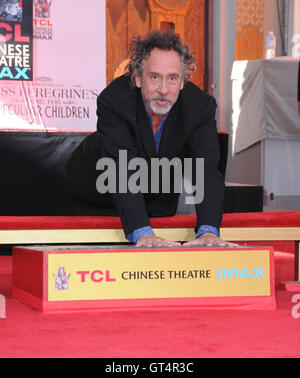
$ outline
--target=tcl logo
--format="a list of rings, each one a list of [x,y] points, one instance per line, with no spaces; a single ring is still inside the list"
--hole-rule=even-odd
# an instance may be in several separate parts
[[[103,282],[115,282],[116,280],[115,278],[111,277],[111,273],[110,270],[104,270],[106,271],[99,270],[96,270],[92,271],[77,271],[76,274],[80,275],[81,281],[81,282],[85,283],[84,282],[90,281],[98,283]]]
[[[14,33],[12,26],[6,23],[0,23],[0,29],[4,29],[5,32],[0,34],[0,42],[7,42],[11,40],[14,36],[14,41],[19,42],[30,42],[30,38],[27,36],[22,36],[21,33],[21,25],[19,24],[15,24],[14,27]]]

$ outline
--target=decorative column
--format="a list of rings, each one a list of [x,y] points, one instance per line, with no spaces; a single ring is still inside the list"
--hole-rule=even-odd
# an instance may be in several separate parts
[[[264,46],[264,0],[237,0],[236,17],[236,60],[254,60],[263,58]]]

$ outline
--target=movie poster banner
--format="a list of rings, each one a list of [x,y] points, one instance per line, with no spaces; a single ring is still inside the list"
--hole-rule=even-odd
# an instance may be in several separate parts
[[[0,80],[4,80],[13,81],[18,80],[31,81],[33,77],[33,17],[32,0],[0,0]]]
[[[3,80],[0,87],[0,129],[16,129],[95,130],[97,121],[96,110],[96,100],[100,92],[106,85],[106,46],[105,23],[105,0],[88,0],[84,2],[75,2],[71,0],[33,0],[33,17],[32,22],[33,44],[33,58],[34,72],[32,81]]]

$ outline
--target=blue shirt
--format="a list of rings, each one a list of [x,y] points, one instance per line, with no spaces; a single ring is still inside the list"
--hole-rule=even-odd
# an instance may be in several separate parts
[[[130,234],[127,235],[127,239],[131,242],[135,244],[139,238],[145,235],[155,235],[153,230],[151,226],[147,226],[135,230]],[[159,147],[162,134],[165,122],[168,115],[168,112],[161,121],[158,128],[156,134],[155,132],[154,138],[156,150],[158,152]],[[211,232],[219,236],[219,232],[217,228],[213,226],[205,225],[201,225],[203,226],[200,226],[196,234],[196,238],[200,237],[203,234],[207,232]],[[145,109],[149,119],[151,125],[152,127],[152,124],[153,120],[145,105]]]

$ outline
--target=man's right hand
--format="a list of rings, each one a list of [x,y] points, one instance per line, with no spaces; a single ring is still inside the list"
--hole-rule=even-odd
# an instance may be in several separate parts
[[[141,237],[137,240],[136,247],[174,247],[181,246],[181,243],[167,240],[157,236],[153,235],[145,235]]]

